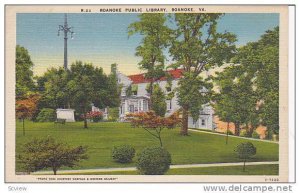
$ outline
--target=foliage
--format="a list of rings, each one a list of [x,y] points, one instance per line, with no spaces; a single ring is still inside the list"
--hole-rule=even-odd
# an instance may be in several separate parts
[[[56,117],[56,111],[53,109],[47,108],[43,108],[39,113],[36,119],[36,121],[41,122],[51,122],[55,121]]]
[[[251,136],[248,132],[248,131],[244,129],[244,130],[241,131],[239,135],[241,137],[250,137]]]
[[[31,119],[37,110],[37,104],[40,99],[40,95],[38,94],[34,94],[27,96],[27,98],[19,100],[16,101],[16,105],[15,110],[16,114],[16,118],[21,119],[23,122],[23,136],[25,136],[25,119]]]
[[[183,114],[181,134],[186,136],[188,133],[188,117],[190,109],[193,117],[197,115],[206,101],[203,96],[199,87],[205,87],[205,85],[199,85],[200,81],[198,77],[201,72],[206,71],[217,66],[221,66],[225,62],[229,62],[234,55],[236,49],[234,43],[236,40],[236,36],[228,32],[221,33],[217,32],[217,26],[218,20],[223,14],[202,13],[194,14],[179,13],[175,15],[174,20],[175,28],[170,49],[170,53],[175,63],[171,67],[175,68],[182,67],[185,72],[183,77],[179,80],[178,95],[178,101],[182,109]]]
[[[248,73],[253,79],[253,88],[255,86],[258,97],[260,106],[259,107],[259,117],[262,121],[261,123],[269,129],[267,130],[272,130],[276,133],[279,133],[279,27],[269,30],[263,35],[262,35],[260,40],[256,42],[251,42],[244,46],[238,49],[238,54],[234,61],[241,64],[241,68],[243,68],[243,71]]]
[[[241,143],[236,147],[235,151],[240,159],[244,160],[244,164],[243,171],[245,171],[245,163],[247,160],[248,159],[256,154],[256,147],[250,142],[244,142],[246,143]]]
[[[69,167],[73,167],[80,161],[87,158],[86,152],[87,148],[82,146],[75,147],[73,148],[63,143],[57,142],[54,138],[49,137],[41,139],[34,139],[24,145],[24,149],[23,153],[19,156],[19,160],[22,165],[27,172],[32,172],[48,168],[52,169],[55,176],[58,170],[63,166]]]
[[[164,117],[167,109],[166,99],[165,95],[163,91],[158,84],[154,84],[153,88],[152,99],[152,109],[155,113],[155,114],[159,116]]]
[[[17,99],[21,99],[26,95],[31,92],[35,90],[35,87],[33,79],[33,73],[32,68],[34,64],[31,60],[29,53],[27,49],[17,44],[16,49],[16,58],[15,62],[16,68],[16,88],[15,86],[16,92],[16,97]]]
[[[112,157],[114,161],[121,163],[128,163],[132,161],[132,160],[135,155],[135,150],[132,146],[128,145],[121,145],[123,146],[118,146],[113,148],[112,151]]]
[[[170,40],[169,35],[170,37],[171,30],[165,25],[166,19],[165,14],[161,13],[154,13],[148,14],[144,13],[139,15],[139,21],[134,22],[129,25],[128,30],[128,35],[131,36],[135,34],[140,34],[143,38],[140,45],[136,49],[136,56],[141,57],[141,61],[138,64],[141,69],[146,71],[145,78],[150,80],[149,88],[150,100],[149,105],[149,109],[152,109],[152,104],[155,104],[152,101],[153,83],[158,80],[165,75],[164,69],[164,65],[166,58],[164,55],[164,51],[168,44]]]
[[[92,103],[99,108],[103,108],[108,106],[113,107],[119,106],[119,99],[120,90],[117,84],[115,73],[108,76],[104,74],[103,69],[95,67],[91,64],[84,64],[80,61],[77,61],[71,65],[70,71],[66,71],[61,68],[57,70],[58,69],[52,69],[45,73],[44,77],[39,79],[39,83],[42,87],[44,84],[43,99],[43,103],[44,107],[59,108],[57,107],[66,108],[74,107],[77,113],[85,115],[90,109]],[[87,128],[87,117],[83,116],[84,124],[84,128]]]
[[[91,112],[87,112],[84,116],[84,114],[80,116],[83,118],[85,118],[93,121],[94,122],[98,122],[102,120],[103,120],[103,112],[97,111],[89,111]]]
[[[234,135],[232,131],[230,130],[228,130],[226,134],[230,135]]]
[[[259,118],[258,120],[257,100],[258,102],[257,94],[253,87],[252,82],[253,77],[249,74],[244,72],[240,65],[232,65],[225,68],[221,73],[217,73],[216,72],[217,76],[213,78],[214,82],[218,89],[218,92],[215,93],[213,97],[213,105],[216,115],[223,121],[229,122],[233,122],[235,126],[235,135],[239,135],[240,131],[240,125],[245,124],[248,128],[250,127],[249,132],[251,136],[254,127],[258,124]]]
[[[131,122],[132,127],[141,127],[154,137],[158,139],[161,147],[163,146],[161,137],[161,133],[164,128],[166,128],[171,129],[176,127],[180,122],[179,114],[176,112],[170,116],[168,117],[161,117],[157,115],[156,115],[154,111],[149,111],[147,112],[131,113],[127,115],[126,114],[127,120]]]
[[[256,132],[258,131],[254,131],[252,134],[252,138],[259,139],[260,139],[260,135]]]
[[[117,121],[119,118],[119,107],[115,107],[113,108],[108,108],[108,117],[109,115],[108,120],[111,121]]]
[[[152,148],[145,148],[137,157],[137,168],[141,174],[150,175],[161,175],[168,171],[169,168],[171,163],[171,156],[169,152],[165,149],[161,147],[156,147]]]
[[[42,76],[37,78],[38,87],[40,92],[42,95],[41,101],[39,105],[39,109],[46,108],[50,108],[54,109],[61,108],[70,108],[71,93],[69,91],[67,87],[68,82],[71,80],[71,75],[70,71],[65,71],[62,67],[57,69],[54,68],[48,69],[46,73]]]

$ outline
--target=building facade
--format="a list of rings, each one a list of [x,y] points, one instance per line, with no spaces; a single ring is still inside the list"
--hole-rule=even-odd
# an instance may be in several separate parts
[[[150,81],[145,78],[143,74],[139,74],[127,76],[117,71],[118,84],[122,85],[121,98],[121,102],[119,112],[119,121],[125,121],[126,113],[145,112],[149,111],[148,107],[150,96],[147,91],[147,87]],[[190,116],[188,123],[189,128],[197,128],[211,130],[215,129],[213,122],[213,110],[211,106],[207,105],[203,105],[203,109],[200,111],[200,115],[198,120],[194,120]],[[181,78],[183,70],[179,69],[168,71],[168,72],[171,77],[171,85],[165,76],[154,82],[159,85],[162,90],[167,94],[177,87],[178,82],[179,78]],[[176,92],[174,96],[171,100],[166,100],[167,108],[166,116],[168,116],[180,109],[180,107],[177,102],[177,97]],[[128,95],[128,89],[130,89],[130,95]]]

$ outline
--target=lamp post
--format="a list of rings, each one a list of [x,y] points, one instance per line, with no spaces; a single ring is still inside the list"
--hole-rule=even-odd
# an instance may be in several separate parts
[[[67,47],[68,33],[72,34],[71,35],[71,39],[73,39],[73,34],[75,34],[72,30],[73,27],[69,27],[68,25],[67,18],[67,14],[65,14],[64,17],[64,25],[59,25],[58,33],[58,37],[60,35],[60,31],[63,31],[64,33],[64,69],[67,70],[68,68],[68,64],[67,51]]]

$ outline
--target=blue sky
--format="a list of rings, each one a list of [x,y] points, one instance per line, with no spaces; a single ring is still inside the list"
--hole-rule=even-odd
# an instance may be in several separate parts
[[[102,14],[98,13],[90,14],[74,13],[76,14],[68,14],[68,24],[74,27],[73,31],[75,32],[74,39],[69,38],[68,45],[68,54],[69,65],[76,60],[81,60],[85,62],[91,62],[96,66],[100,66],[108,73],[110,68],[110,64],[117,63],[120,71],[126,74],[132,74],[141,72],[137,66],[139,58],[135,56],[135,49],[139,44],[141,40],[141,36],[137,35],[128,38],[127,32],[127,28],[130,23],[138,20],[137,14],[127,14],[117,13],[119,14],[106,13]],[[34,64],[33,70],[36,75],[40,75],[50,67],[54,67],[63,66],[63,34],[57,36],[58,25],[63,25],[64,19],[64,14],[54,13],[19,13],[17,16],[17,44],[23,46],[28,49]],[[236,34],[238,39],[237,46],[241,46],[251,41],[257,41],[265,31],[279,25],[279,14],[261,13],[233,13],[227,14],[221,18],[218,24],[218,31],[228,31]]]

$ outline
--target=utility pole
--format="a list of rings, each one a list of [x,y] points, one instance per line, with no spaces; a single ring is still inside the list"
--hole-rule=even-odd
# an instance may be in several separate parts
[[[69,27],[68,25],[67,18],[67,14],[65,14],[64,17],[64,25],[59,25],[58,33],[58,37],[60,35],[60,31],[63,31],[64,33],[64,69],[67,70],[68,68],[68,62],[67,49],[68,33],[72,34],[71,35],[71,39],[73,39],[73,34],[75,34],[72,30],[73,27]]]

